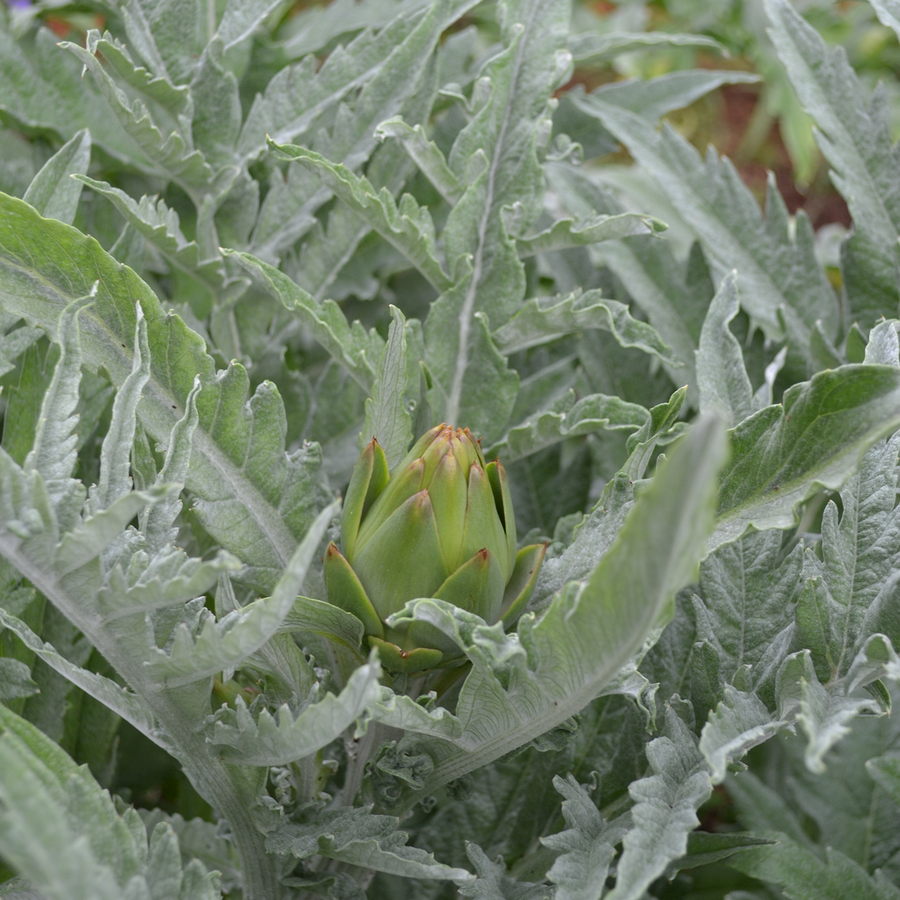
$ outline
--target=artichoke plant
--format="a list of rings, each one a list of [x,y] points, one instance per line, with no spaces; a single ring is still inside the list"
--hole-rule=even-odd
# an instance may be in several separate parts
[[[354,469],[344,503],[341,524],[342,552],[332,541],[325,554],[325,582],[329,601],[357,616],[364,624],[367,644],[378,649],[382,664],[391,672],[413,673],[450,663],[461,656],[456,645],[429,623],[413,620],[402,628],[390,627],[386,620],[413,598],[437,598],[478,615],[489,623],[511,624],[521,613],[532,594],[547,544],[530,545],[517,552],[516,529],[507,474],[498,459],[486,464],[480,445],[468,430],[439,425],[422,436],[391,474],[382,447],[373,439],[362,453]]]

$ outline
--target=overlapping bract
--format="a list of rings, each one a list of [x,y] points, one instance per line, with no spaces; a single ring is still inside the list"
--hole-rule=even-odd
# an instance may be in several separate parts
[[[402,629],[385,624],[391,615],[400,611],[409,599],[436,597],[480,616],[487,622],[512,622],[521,612],[532,594],[546,545],[535,544],[516,551],[516,531],[507,475],[498,459],[487,464],[480,447],[468,429],[456,429],[442,424],[425,433],[391,474],[382,449],[374,438],[363,452],[351,477],[341,523],[342,553],[332,541],[325,555],[325,578],[329,601],[358,616],[364,624],[369,644],[379,649],[382,662],[390,672],[416,672],[450,662],[460,654],[456,645],[428,623],[414,621]]]

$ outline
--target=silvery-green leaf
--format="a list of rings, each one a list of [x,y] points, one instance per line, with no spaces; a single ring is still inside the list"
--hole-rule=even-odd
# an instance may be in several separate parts
[[[510,354],[529,347],[541,345],[564,335],[586,329],[597,328],[611,332],[622,346],[639,348],[658,357],[676,367],[680,364],[653,328],[646,323],[632,317],[626,305],[614,300],[603,298],[600,290],[590,290],[583,292],[577,291],[560,298],[534,298],[526,302],[518,313],[494,332],[494,338],[501,352]]]
[[[640,115],[653,125],[667,113],[685,107],[724,84],[751,83],[759,80],[759,76],[752,73],[740,71],[720,71],[700,69],[669,72],[647,80],[629,79],[604,84],[585,95],[576,89],[569,97],[569,101],[585,114],[598,118],[600,107],[596,106],[596,101],[613,103]]]
[[[504,461],[512,461],[529,455],[563,440],[603,429],[618,430],[637,430],[646,423],[649,414],[643,407],[622,400],[618,397],[595,394],[576,400],[574,391],[569,391],[550,406],[525,422],[512,426],[502,439],[490,445],[490,453],[502,454]]]
[[[15,367],[15,362],[42,334],[41,329],[25,326],[15,327],[19,322],[19,317],[0,311],[0,378]],[[5,441],[7,448],[9,447],[9,442]],[[8,421],[9,414],[7,410],[6,416]]]
[[[884,366],[849,365],[817,373],[810,381],[791,386],[784,394],[782,404],[764,408],[736,426],[731,432],[732,456],[722,473],[716,529],[709,543],[710,550],[744,534],[749,529],[786,528],[795,522],[794,508],[820,487],[838,489],[855,470],[863,452],[876,441],[900,427],[900,369]]]
[[[150,736],[155,724],[153,715],[140,697],[108,678],[75,665],[61,655],[50,645],[44,642],[23,622],[0,608],[0,622],[16,634],[26,646],[61,675],[106,706],[112,709],[144,734]]]
[[[712,713],[703,729],[699,746],[710,765],[712,783],[719,783],[724,780],[730,764],[736,763],[753,747],[767,740],[788,724],[771,713],[765,704],[753,693],[745,692],[726,686],[723,699]]]
[[[566,780],[558,776],[553,778],[554,787],[565,799],[562,805],[562,814],[569,829],[541,839],[543,845],[563,852],[548,872],[548,878],[557,885],[556,900],[596,900],[598,886],[606,882],[609,872],[609,867],[615,854],[615,847],[627,830],[627,825],[620,820],[607,823],[582,785],[570,775]]]
[[[225,51],[251,35],[254,30],[265,18],[268,14],[278,7],[278,0],[253,0],[249,3],[244,0],[229,0],[218,26],[216,33],[222,43]]]
[[[411,195],[405,193],[398,204],[387,189],[377,192],[367,178],[355,175],[343,165],[335,165],[317,153],[295,145],[280,145],[271,140],[269,145],[276,158],[300,163],[316,172],[328,188],[340,199],[347,204],[379,234],[410,260],[438,291],[450,287],[450,282],[435,254],[434,227],[428,208],[419,206]]]
[[[538,234],[528,237],[519,237],[516,242],[520,258],[525,258],[541,253],[553,252],[573,247],[595,244],[603,241],[620,239],[640,235],[657,234],[665,229],[665,224],[651,217],[632,213],[624,213],[615,216],[598,215],[585,220],[559,219],[551,226]]]
[[[414,847],[407,846],[408,835],[399,830],[400,820],[389,816],[373,815],[370,807],[344,809],[322,813],[317,820],[307,824],[285,824],[267,838],[267,849],[278,854],[290,854],[301,859],[319,855],[375,870],[403,876],[454,881],[460,884],[472,881],[474,877],[466,870],[447,866],[437,862],[431,854]]]
[[[211,615],[204,620],[199,633],[194,639],[188,626],[184,623],[176,627],[170,652],[159,650],[156,656],[145,662],[149,675],[159,682],[175,686],[206,678],[225,668],[234,667],[262,647],[269,638],[277,632],[292,606],[306,578],[307,572],[327,527],[338,510],[333,504],[319,514],[295,552],[270,597],[254,601],[230,613],[218,621]]]
[[[333,301],[327,300],[321,303],[275,268],[249,254],[228,251],[226,255],[234,259],[249,272],[259,278],[268,291],[288,309],[292,310],[317,339],[348,371],[361,386],[368,391],[374,378],[375,367],[383,349],[383,341],[374,330],[368,332],[357,322],[349,325],[341,310]]]
[[[825,858],[785,837],[774,846],[748,851],[735,857],[730,864],[740,871],[766,882],[782,887],[797,900],[842,900],[849,896],[863,900],[900,900],[900,890],[885,878],[881,872],[873,878],[857,863],[838,851],[826,847]]]
[[[411,418],[404,399],[407,381],[406,319],[397,307],[391,306],[392,321],[377,377],[373,385],[371,398],[366,401],[366,419],[360,437],[360,451],[373,437],[377,440],[385,455],[390,470],[403,458],[412,439]]]
[[[130,474],[131,452],[135,438],[137,408],[144,388],[150,376],[150,354],[147,333],[147,325],[139,306],[136,310],[136,325],[133,346],[133,358],[132,371],[125,379],[115,398],[109,427],[103,441],[100,454],[100,475],[96,493],[96,501],[100,509],[105,509],[131,491],[132,481]]]
[[[264,766],[283,765],[306,757],[332,742],[377,702],[380,695],[378,680],[382,671],[376,662],[370,662],[356,669],[339,695],[328,693],[324,697],[308,705],[296,715],[286,703],[273,716],[264,708],[256,721],[240,696],[234,710],[219,714],[209,733],[209,740],[217,746],[225,759],[246,765]]]
[[[840,684],[833,686],[828,690],[821,684],[816,674],[809,650],[801,650],[787,657],[778,674],[777,695],[779,716],[784,720],[797,720],[807,737],[804,759],[807,768],[818,775],[825,771],[823,758],[830,748],[849,732],[848,721],[861,714],[882,715],[887,711],[872,697],[848,697]]]
[[[661,32],[614,32],[603,33],[572,34],[569,39],[568,46],[573,55],[575,62],[582,65],[598,64],[621,54],[659,46],[686,46],[711,48],[723,53],[727,50],[721,43],[705,35]]]
[[[716,410],[729,425],[742,421],[751,414],[752,391],[740,345],[728,327],[740,309],[737,287],[737,273],[733,272],[725,277],[710,306],[701,334],[697,357],[697,373],[701,412]]]
[[[900,232],[900,184],[896,176],[895,154],[892,147],[886,95],[880,88],[869,98],[848,62],[843,46],[829,47],[811,26],[784,0],[766,0],[765,9],[772,26],[769,33],[801,103],[818,127],[817,141],[831,167],[833,182],[848,202],[856,231],[842,250],[842,268],[849,308],[867,324],[873,324],[880,315],[894,315],[898,306],[896,241]]]
[[[61,749],[29,723],[0,706],[0,851],[42,896],[55,900],[69,900],[74,897],[119,900],[168,896],[180,900],[219,900],[218,878],[195,859],[183,868],[177,837],[168,824],[159,823],[150,838],[133,807],[120,816],[109,794],[101,789],[85,766],[79,767]]]
[[[58,37],[47,27],[37,29],[34,39],[34,54],[28,54],[7,27],[0,29],[0,69],[4,86],[0,105],[13,122],[20,123],[27,129],[45,129],[58,134],[65,140],[73,138],[78,131],[85,128],[89,130],[93,144],[101,146],[120,161],[131,161],[140,154],[139,149],[110,114],[108,105],[98,92],[80,78],[81,67],[76,60],[60,52]]]
[[[712,148],[704,162],[693,148],[667,124],[658,133],[644,118],[615,103],[597,100],[595,107],[602,122],[634,155],[638,162],[652,173],[657,182],[697,234],[710,261],[720,278],[733,269],[738,269],[738,285],[746,309],[774,338],[783,334],[778,312],[783,306],[796,313],[798,352],[807,351],[801,340],[820,318],[828,335],[837,332],[838,310],[835,295],[815,257],[812,229],[806,216],[800,213],[792,230],[785,204],[770,178],[765,217],[760,213],[757,202],[730,162],[719,158]]]
[[[282,402],[273,384],[264,382],[246,404],[250,381],[243,367],[235,363],[218,376],[202,338],[187,328],[178,316],[167,315],[147,285],[103,251],[94,240],[61,223],[42,219],[23,202],[0,196],[0,211],[9,225],[0,244],[0,298],[5,308],[43,325],[57,341],[77,333],[61,325],[61,314],[68,304],[90,292],[95,278],[100,278],[92,307],[78,315],[83,362],[92,370],[103,366],[114,384],[122,384],[134,366],[131,347],[136,327],[135,299],[139,299],[146,320],[152,372],[138,411],[146,432],[166,444],[198,376],[202,387],[197,403],[200,422],[194,434],[187,486],[196,495],[204,526],[227,548],[237,551],[249,567],[247,577],[266,591],[294,552],[296,543],[324,504],[316,489],[318,457],[315,448],[301,448],[289,457],[284,451],[285,422]],[[333,321],[340,321],[348,338],[350,331],[342,314],[335,307]],[[61,437],[54,441],[54,457],[67,446]],[[55,415],[56,429],[66,418]]]
[[[30,667],[20,660],[0,656],[0,700],[5,702],[31,696],[41,691],[38,685],[32,678]]]
[[[498,326],[513,314],[524,295],[524,272],[512,237],[506,231],[503,210],[514,202],[519,203],[523,228],[533,225],[542,204],[542,178],[537,156],[538,148],[549,136],[546,118],[547,98],[567,69],[569,56],[561,57],[570,13],[566,3],[522,0],[509,6],[504,29],[504,50],[488,62],[480,82],[486,101],[456,138],[449,157],[449,165],[465,189],[450,215],[444,235],[448,266],[457,284],[434,304],[425,326],[428,367],[441,387],[428,399],[438,416],[452,422],[468,418],[470,398],[486,375],[477,362],[491,352],[479,345],[481,337],[476,315],[489,315]],[[471,260],[471,275],[464,279],[464,261]],[[475,158],[482,162],[477,175],[470,165]],[[491,413],[494,419],[504,416],[499,408]]]
[[[81,186],[71,175],[84,175],[90,162],[91,140],[89,131],[85,129],[79,132],[48,160],[32,181],[23,197],[24,201],[34,206],[45,218],[54,218],[71,225],[74,220],[81,193]]]
[[[695,812],[713,791],[706,762],[698,751],[693,734],[671,709],[666,714],[666,733],[647,744],[646,753],[652,774],[632,782],[628,792],[635,803],[630,812],[634,825],[624,836],[622,854],[617,863],[616,887],[607,895],[609,900],[639,900],[654,879],[664,872],[670,862],[685,854],[689,834],[700,824]]]
[[[376,135],[381,141],[389,137],[398,139],[419,168],[427,177],[448,203],[454,204],[462,194],[462,188],[456,176],[451,170],[443,153],[434,142],[429,140],[422,125],[409,126],[401,117],[396,116],[381,123],[376,130]]]
[[[196,241],[187,241],[181,230],[177,212],[166,205],[165,200],[144,196],[139,201],[135,201],[123,191],[105,183],[83,175],[78,179],[96,192],[108,198],[134,229],[156,247],[170,263],[198,280],[215,296],[226,296],[225,291],[232,280],[227,277],[220,257],[204,259]]]
[[[211,187],[214,177],[213,171],[200,152],[192,148],[182,133],[157,124],[144,103],[138,100],[134,107],[126,94],[116,83],[94,54],[97,45],[101,40],[100,32],[90,31],[86,47],[67,41],[60,45],[75,55],[91,74],[97,89],[107,102],[109,111],[135,144],[137,162],[150,174],[162,175],[179,183],[189,192],[202,190]]]

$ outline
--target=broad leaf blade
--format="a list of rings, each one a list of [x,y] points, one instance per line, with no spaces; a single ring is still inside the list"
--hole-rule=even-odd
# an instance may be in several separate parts
[[[732,459],[721,475],[717,528],[709,541],[709,550],[739,537],[750,529],[789,528],[795,521],[795,508],[819,486],[837,490],[856,467],[863,452],[876,441],[900,427],[900,370],[890,366],[850,365],[819,373],[810,380],[787,389],[782,405],[766,407],[732,429]]]
[[[84,129],[71,138],[43,167],[31,183],[23,198],[28,203],[35,207],[45,218],[54,218],[71,225],[74,220],[81,193],[80,183],[70,176],[75,175],[84,175],[90,162],[91,140],[88,130]]]

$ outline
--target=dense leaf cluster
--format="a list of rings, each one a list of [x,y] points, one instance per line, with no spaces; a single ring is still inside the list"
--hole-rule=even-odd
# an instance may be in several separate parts
[[[571,74],[658,49],[723,51],[711,36],[632,31],[562,0],[511,0],[489,10],[475,0],[341,0],[300,11],[279,0],[93,2],[76,10],[50,1],[0,10],[0,896],[205,900],[443,898],[591,900],[710,897],[900,899],[900,731],[888,714],[900,675],[898,456],[900,449],[900,188],[888,90],[871,90],[786,0],[764,0],[772,46],[855,221],[832,259],[802,211],[792,216],[771,178],[763,211],[728,158],[701,154],[664,119],[721,86],[757,80],[743,70],[702,67],[572,89]],[[510,631],[436,598],[413,598],[388,624],[426,623],[457,649],[464,666],[391,675],[363,651],[364,623],[326,600],[321,562],[354,461],[374,435],[393,466],[415,437],[441,421],[468,427],[508,467],[521,544],[549,543],[530,608]],[[149,759],[175,760],[189,783],[174,800],[148,795],[128,806],[129,781]],[[877,17],[900,35],[900,5],[871,0]],[[621,146],[634,166],[606,164]]]

